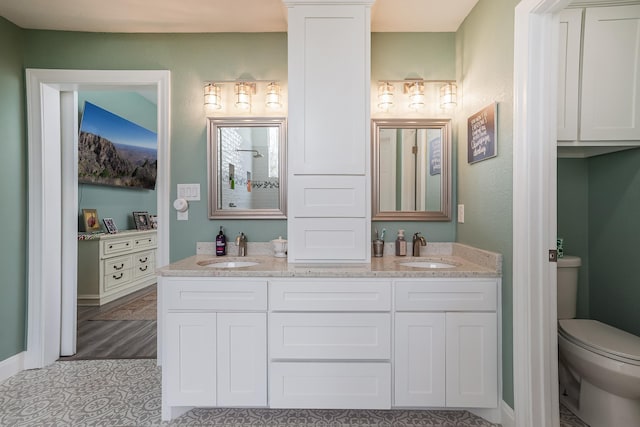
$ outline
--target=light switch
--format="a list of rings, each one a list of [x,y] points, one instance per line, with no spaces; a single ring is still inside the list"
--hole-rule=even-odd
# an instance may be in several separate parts
[[[188,201],[201,201],[200,192],[200,183],[195,184],[177,184],[177,197],[184,199]]]
[[[458,210],[457,219],[458,223],[463,223],[465,222],[464,211],[464,204],[459,204],[458,206]]]

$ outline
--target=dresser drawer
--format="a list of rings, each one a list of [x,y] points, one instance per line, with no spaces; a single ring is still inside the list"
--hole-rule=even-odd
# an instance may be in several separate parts
[[[155,264],[155,250],[150,250],[152,251],[147,251],[136,253],[132,255],[133,263],[134,266],[140,266],[144,265]]]
[[[121,286],[127,285],[131,281],[132,277],[132,271],[133,270],[129,269],[107,274],[104,278],[104,292],[110,291]]]
[[[208,278],[179,279],[165,278],[165,284],[166,306],[167,310],[201,310],[234,311],[240,310],[263,311],[267,310],[267,282],[255,280],[215,280]]]
[[[389,311],[391,307],[391,282],[365,281],[354,283],[353,281],[315,280],[313,282],[281,281],[274,281],[269,283],[269,292],[270,310],[275,311]]]
[[[151,275],[155,273],[155,264],[152,260],[152,262],[148,262],[144,264],[138,264],[133,266],[132,271],[133,278],[136,279],[140,277]]]
[[[294,362],[290,363],[271,363],[269,386],[270,408],[305,408],[338,409],[391,409],[391,370],[390,363],[331,363]]]
[[[133,246],[136,250],[138,249],[151,248],[156,247],[156,235],[154,232],[153,234],[149,234],[144,236],[133,239]]]
[[[370,360],[381,360],[390,359],[391,337],[390,331],[391,327],[390,313],[269,313],[269,347],[271,359],[343,360],[347,359]]]
[[[104,274],[109,275],[113,273],[117,273],[124,270],[128,270],[132,268],[132,259],[130,255],[117,257],[104,260]]]
[[[395,285],[395,310],[400,311],[497,311],[497,284],[495,279],[480,280],[476,279],[467,281],[459,279],[439,279],[431,281],[416,281],[406,282],[398,281]]]
[[[134,247],[133,238],[120,238],[118,239],[112,239],[106,240],[101,242],[103,246],[103,254],[108,255],[131,251],[130,250]]]

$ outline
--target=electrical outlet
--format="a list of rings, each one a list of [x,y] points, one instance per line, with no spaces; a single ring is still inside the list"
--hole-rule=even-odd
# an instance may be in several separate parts
[[[458,204],[458,210],[457,219],[458,223],[464,223],[465,221],[464,204]]]

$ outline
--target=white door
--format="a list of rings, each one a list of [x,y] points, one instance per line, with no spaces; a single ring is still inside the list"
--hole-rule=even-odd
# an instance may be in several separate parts
[[[217,317],[217,406],[267,406],[267,348],[266,325],[266,313],[219,313]]]
[[[166,338],[163,365],[163,375],[169,374],[168,378],[163,378],[163,383],[167,385],[163,392],[166,397],[166,406],[216,406],[216,313],[168,313],[164,325],[166,329]]]
[[[445,313],[396,313],[395,318],[395,402],[395,406],[420,407],[445,407]]]
[[[446,313],[446,406],[451,407],[460,407],[493,408],[497,407],[498,388],[497,317],[496,313]]]

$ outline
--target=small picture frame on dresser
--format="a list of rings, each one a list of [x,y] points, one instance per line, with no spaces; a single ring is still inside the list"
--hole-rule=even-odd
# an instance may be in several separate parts
[[[103,221],[106,229],[109,234],[116,234],[118,230],[113,219],[114,218],[103,218]]]
[[[84,223],[85,232],[90,233],[98,232],[102,229],[98,218],[97,209],[82,209],[83,225]]]
[[[149,220],[151,229],[157,229],[158,227],[158,216],[156,215],[149,215]]]
[[[150,223],[149,216],[148,212],[144,211],[134,211],[133,214],[134,223],[136,227],[136,230],[147,230],[151,229]]]

